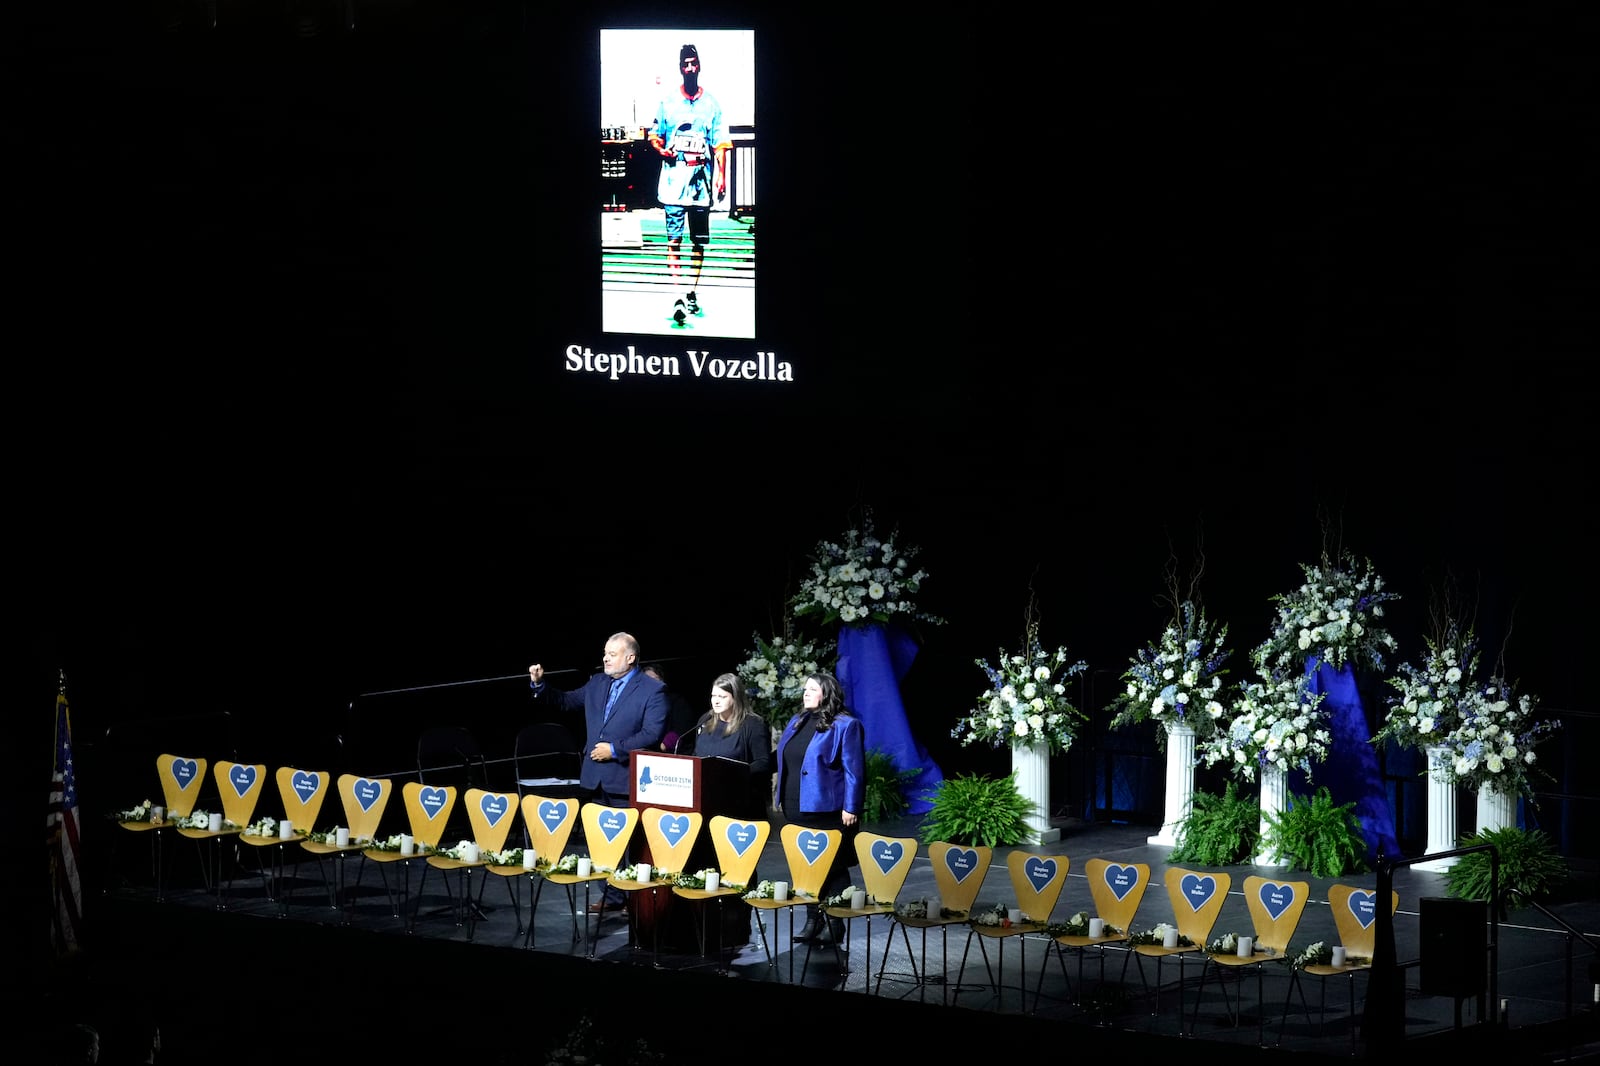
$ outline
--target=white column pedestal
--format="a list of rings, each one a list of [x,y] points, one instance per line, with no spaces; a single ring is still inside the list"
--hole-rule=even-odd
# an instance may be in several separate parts
[[[1491,786],[1486,785],[1477,792],[1477,831],[1496,830],[1517,826],[1517,795],[1507,794]]]
[[[1450,758],[1448,749],[1443,746],[1430,746],[1425,749],[1428,772],[1427,801],[1427,836],[1426,853],[1431,854],[1453,850],[1457,845],[1458,832],[1456,786],[1449,778],[1447,769]],[[1431,872],[1445,872],[1459,860],[1457,856],[1422,861],[1412,865],[1412,869]]]
[[[1268,814],[1281,815],[1287,804],[1287,781],[1285,772],[1276,767],[1264,766],[1259,769],[1261,819],[1259,825],[1261,841],[1253,861],[1255,865],[1278,866],[1283,864],[1276,850],[1269,847],[1265,840],[1269,827]]]
[[[1147,838],[1147,843],[1152,845],[1175,846],[1179,843],[1177,835],[1180,824],[1189,815],[1194,789],[1194,773],[1196,738],[1193,728],[1184,723],[1168,727],[1166,747],[1166,786],[1163,824],[1158,834]]]
[[[1022,746],[1012,745],[1012,762],[1018,792],[1034,805],[1027,819],[1037,843],[1047,843],[1059,840],[1061,832],[1050,824],[1050,758],[1048,745],[1043,743]]]

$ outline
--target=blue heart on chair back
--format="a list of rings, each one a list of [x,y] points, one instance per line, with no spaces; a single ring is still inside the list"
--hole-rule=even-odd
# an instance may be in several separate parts
[[[494,794],[487,794],[480,799],[480,809],[491,827],[497,825],[498,821],[506,815],[510,808],[505,796]]]
[[[1348,906],[1352,914],[1364,929],[1369,927],[1376,918],[1376,893],[1369,891],[1355,891],[1348,897]]]
[[[1055,859],[1042,860],[1035,858],[1029,858],[1024,865],[1024,872],[1036,892],[1042,892],[1053,880],[1057,873],[1058,865]]]
[[[297,771],[291,778],[291,787],[302,803],[310,802],[320,787],[320,774]],[[358,782],[358,796],[359,794],[359,786],[362,782]]]
[[[796,838],[798,847],[808,865],[813,865],[827,853],[829,845],[828,837],[823,832],[803,831]]]
[[[353,795],[363,812],[369,812],[382,794],[382,787],[380,783],[363,778],[353,782]],[[314,793],[316,779],[313,775],[312,780]]]
[[[614,841],[627,824],[625,815],[612,811],[606,811],[601,813],[598,819],[598,825],[608,841]]]
[[[902,859],[904,855],[904,846],[902,842],[876,841],[871,850],[871,856],[884,874],[888,874]]]
[[[945,860],[947,867],[959,883],[963,881],[977,869],[978,861],[978,856],[975,850],[969,849],[951,848],[946,853]]]
[[[1281,885],[1267,882],[1260,886],[1259,898],[1271,918],[1276,921],[1293,902],[1295,897],[1294,886],[1286,884]]]
[[[1202,909],[1215,893],[1217,886],[1216,878],[1210,875],[1200,876],[1191,874],[1183,877],[1180,883],[1181,894],[1187,901],[1193,911],[1197,912]]]
[[[229,777],[230,783],[235,790],[237,796],[241,798],[246,795],[254,785],[257,779],[257,771],[254,766],[244,765],[236,765],[230,770]]]
[[[741,823],[733,822],[726,827],[726,838],[732,846],[736,854],[742,856],[752,845],[755,841],[757,836],[757,827],[751,823]]]
[[[681,815],[664,815],[660,820],[658,828],[671,847],[676,847],[689,830],[690,822],[688,816]]]
[[[567,802],[546,801],[540,804],[538,812],[539,818],[553,832],[564,822],[568,815],[569,809]]]
[[[174,758],[171,768],[173,775],[180,788],[185,790],[197,779],[198,771],[198,766],[195,760],[180,758]]]
[[[1136,867],[1111,864],[1105,868],[1104,874],[1105,882],[1119,901],[1125,898],[1128,893],[1138,886],[1139,878],[1139,872]]]
[[[448,794],[443,789],[434,787],[423,787],[418,794],[419,804],[430,821],[436,818],[444,808]]]

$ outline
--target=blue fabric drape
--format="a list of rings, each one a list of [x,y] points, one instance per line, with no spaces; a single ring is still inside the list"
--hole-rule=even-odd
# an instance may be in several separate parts
[[[1371,732],[1354,672],[1348,665],[1336,669],[1313,656],[1305,663],[1311,691],[1325,694],[1323,706],[1328,710],[1331,741],[1328,758],[1315,769],[1315,783],[1327,786],[1335,804],[1354,803],[1354,814],[1360,819],[1368,848],[1367,861],[1374,862],[1380,854],[1398,858],[1402,854],[1396,838],[1393,813],[1374,747],[1370,742]]]
[[[864,627],[841,625],[838,642],[838,674],[848,708],[863,720],[867,750],[879,749],[889,756],[897,770],[920,770],[920,774],[907,784],[906,795],[910,801],[909,814],[922,814],[932,809],[930,794],[943,780],[941,771],[912,733],[898,686],[915,659],[918,649],[912,635],[897,627],[875,624]]]

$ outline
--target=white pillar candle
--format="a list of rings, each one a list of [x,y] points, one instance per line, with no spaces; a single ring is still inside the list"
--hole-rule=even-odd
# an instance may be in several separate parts
[[[650,882],[652,874],[652,868],[650,864],[646,863],[638,863],[635,869],[635,878],[638,883],[646,883]]]
[[[582,877],[588,877],[592,875],[592,860],[588,857],[582,857],[577,860],[576,867],[577,876]]]
[[[159,824],[165,821],[165,808],[161,806],[152,806],[150,813],[150,822]]]
[[[860,910],[865,908],[866,904],[866,894],[864,890],[856,890],[852,893],[851,902],[851,908],[855,910]]]
[[[1023,919],[1023,914],[1020,908],[1010,908],[1008,911],[1008,920],[1013,925],[1021,924]]]
[[[221,832],[222,826],[222,817],[221,813],[211,813],[209,816],[209,831],[213,833],[217,833]]]
[[[720,875],[718,871],[708,871],[705,877],[705,889],[708,891],[715,891],[719,889],[720,885]]]
[[[350,831],[348,827],[337,827],[335,833],[335,838],[336,846],[341,848],[350,846]]]
[[[1253,938],[1249,936],[1242,936],[1237,938],[1237,955],[1240,957],[1251,957],[1253,950]]]
[[[292,823],[286,819],[279,822],[279,838],[286,841],[292,839],[293,835],[293,830]]]
[[[527,871],[532,871],[536,868],[537,854],[532,848],[525,848],[523,851],[523,869]]]
[[[1174,928],[1170,927],[1165,930],[1163,942],[1163,947],[1169,949],[1174,949],[1178,947],[1178,931]]]
[[[400,854],[403,856],[410,856],[415,854],[415,841],[414,837],[408,834],[402,834],[400,838]]]
[[[462,861],[469,863],[475,863],[479,861],[480,856],[478,846],[474,843],[468,843],[463,850]]]
[[[775,901],[786,901],[789,896],[789,883],[785,881],[779,881],[774,883],[774,895],[773,897]]]
[[[1346,963],[1346,949],[1342,946],[1336,946],[1331,949],[1331,964],[1336,967],[1343,967]]]
[[[1098,938],[1104,935],[1104,924],[1103,919],[1096,917],[1088,920],[1088,935],[1092,938]]]

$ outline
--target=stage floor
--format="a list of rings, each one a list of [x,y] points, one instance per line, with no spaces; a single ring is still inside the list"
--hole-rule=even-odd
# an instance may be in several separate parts
[[[532,947],[526,945],[533,881],[475,873],[470,883],[483,888],[475,919],[463,920],[459,885],[433,870],[421,887],[413,874],[415,924],[397,916],[392,865],[387,891],[376,864],[348,857],[340,906],[328,894],[337,874],[306,853],[290,867],[277,898],[270,897],[248,846],[219,893],[206,889],[191,841],[167,840],[162,899],[156,899],[146,840],[121,832],[114,875],[91,900],[88,946],[76,977],[84,1009],[109,1009],[137,987],[160,991],[171,1036],[161,1062],[212,1061],[219,1040],[245,1061],[328,1061],[391,1044],[379,1034],[398,1029],[416,1051],[473,1045],[496,1062],[538,1062],[586,1016],[615,1039],[633,1032],[668,1063],[705,1047],[712,1027],[758,1042],[750,1053],[782,1052],[783,1026],[814,1025],[819,1008],[843,1040],[854,1022],[890,1022],[945,1050],[991,1051],[1014,1034],[1061,1049],[1190,1050],[1213,1041],[1236,1053],[1296,1053],[1303,1061],[1384,1052],[1351,1026],[1345,980],[1326,984],[1326,1017],[1318,1019],[1322,982],[1305,980],[1310,1019],[1296,996],[1284,1017],[1288,972],[1269,970],[1258,1014],[1255,980],[1200,981],[1199,963],[1136,966],[1122,950],[1107,950],[1102,980],[1098,958],[1067,956],[1066,979],[1042,935],[968,944],[966,925],[905,937],[885,919],[855,920],[843,952],[791,943],[787,915],[767,924],[770,963],[755,922],[741,944],[737,917],[720,953],[713,926],[703,955],[685,920],[661,921],[665,941],[635,934],[626,911],[591,917],[548,884],[532,917]],[[1419,901],[1447,895],[1443,874],[1397,870],[1396,952],[1403,984],[1403,1023],[1389,1030],[1406,1054],[1457,1042],[1506,1042],[1520,1061],[1597,1060],[1595,944],[1600,944],[1600,908],[1595,872],[1580,870],[1550,910],[1519,909],[1498,925],[1494,999],[1423,994]],[[1060,841],[1023,850],[1067,856],[1072,867],[1053,919],[1092,909],[1082,867],[1089,857],[1151,864],[1152,881],[1131,928],[1140,932],[1172,917],[1161,879],[1169,849],[1146,842],[1156,827],[1062,821]],[[1250,931],[1241,885],[1249,873],[1311,882],[1311,898],[1292,944],[1337,943],[1324,880],[1270,867],[1230,867],[1234,884],[1213,932]],[[1002,849],[998,848],[977,902],[1013,902]],[[917,857],[901,898],[938,895],[925,847]],[[759,873],[780,877],[784,857],[774,832]],[[910,822],[871,828],[887,835],[917,835]],[[284,1038],[232,1043],[239,1036],[276,1030]],[[285,1025],[245,1026],[244,1018],[263,1015]],[[1372,888],[1374,874],[1342,879]]]

